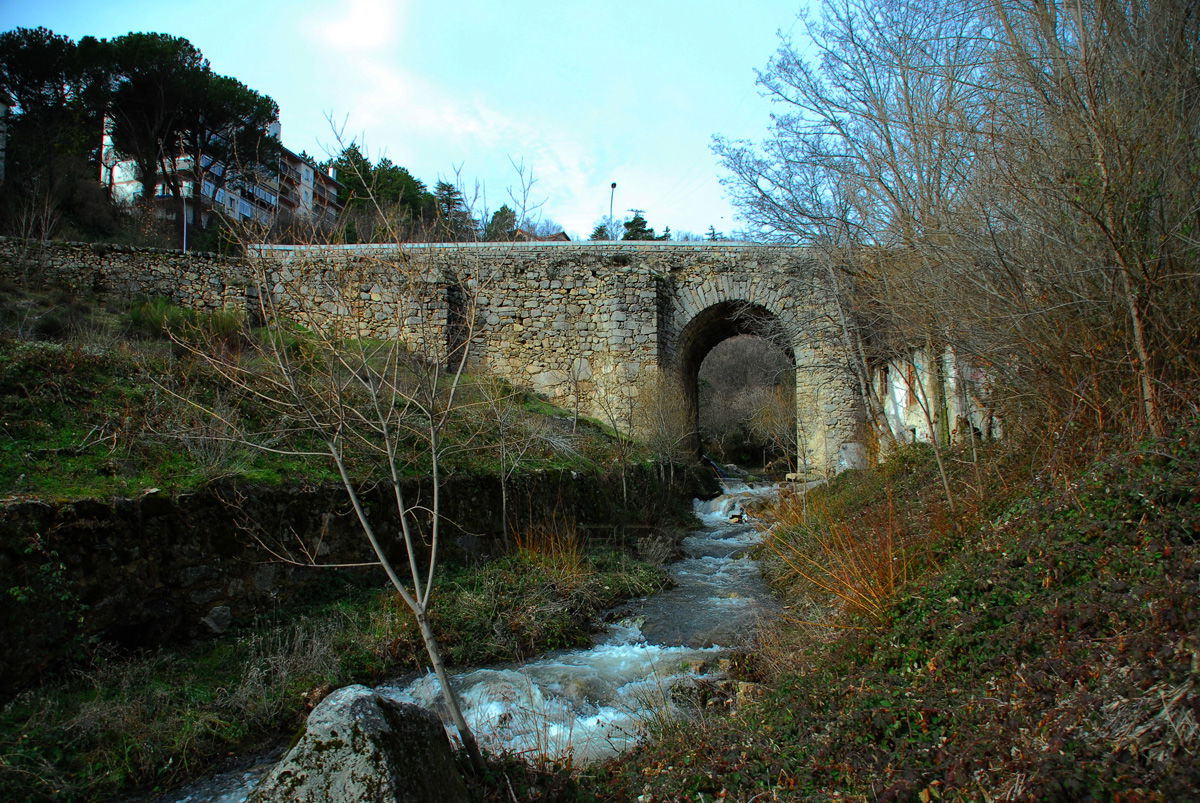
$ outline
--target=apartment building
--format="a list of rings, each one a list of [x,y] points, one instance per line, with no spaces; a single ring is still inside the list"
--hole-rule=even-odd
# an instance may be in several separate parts
[[[214,214],[235,222],[251,222],[266,226],[281,225],[331,226],[336,220],[341,207],[338,201],[339,183],[306,159],[285,148],[281,148],[277,171],[259,170],[226,175],[227,167],[205,155],[201,156],[201,171],[194,171],[191,156],[178,156],[172,164],[176,173],[182,176],[182,209],[173,209],[178,202],[167,183],[159,183],[155,189],[156,204],[162,217],[178,220],[180,212],[189,226],[208,222]],[[111,137],[106,130],[102,142],[100,179],[118,203],[132,204],[142,193],[142,185],[137,176],[134,163],[119,156],[113,148]],[[195,176],[198,172],[204,176],[197,191]],[[279,130],[277,122],[271,132],[278,138]]]

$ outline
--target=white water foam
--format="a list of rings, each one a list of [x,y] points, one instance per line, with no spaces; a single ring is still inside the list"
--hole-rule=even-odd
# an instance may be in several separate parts
[[[466,720],[484,749],[583,765],[618,754],[640,739],[649,720],[674,714],[670,691],[678,682],[705,676],[704,668],[720,649],[646,644],[635,622],[626,621],[616,625],[591,649],[565,652],[512,668],[474,670],[452,678]],[[444,714],[439,681],[431,673],[404,687],[378,686],[378,693]]]
[[[639,615],[609,625],[589,649],[553,653],[519,666],[475,669],[452,677],[469,724],[484,749],[571,763],[578,767],[618,754],[638,741],[652,720],[677,714],[671,692],[676,685],[710,678],[714,658],[752,630],[756,617],[773,605],[748,551],[761,537],[752,525],[729,521],[745,516],[745,506],[778,492],[776,487],[726,481],[727,494],[712,500],[694,502],[694,511],[705,527],[682,540],[685,558],[668,568],[677,585],[642,602]],[[244,801],[268,767],[264,766],[217,776],[161,799],[192,803],[237,803]],[[431,674],[404,686],[386,684],[376,688],[379,694],[428,708],[447,721],[438,680]]]
[[[484,749],[583,765],[618,754],[640,739],[649,720],[677,715],[670,691],[677,685],[708,677],[713,658],[751,630],[756,616],[771,603],[755,563],[746,554],[762,538],[753,526],[729,521],[745,516],[744,505],[777,493],[777,487],[728,483],[729,493],[705,502],[695,501],[694,510],[705,526],[681,542],[686,557],[668,568],[677,585],[643,602],[639,619],[628,619],[609,626],[590,649],[556,653],[520,666],[474,670],[451,677],[468,724]],[[382,686],[379,693],[439,712],[454,736],[443,705],[440,684],[432,673],[403,687]]]

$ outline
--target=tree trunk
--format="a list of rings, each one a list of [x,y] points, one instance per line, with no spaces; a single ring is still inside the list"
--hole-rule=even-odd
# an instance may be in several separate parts
[[[1136,370],[1138,375],[1142,408],[1150,433],[1156,437],[1164,436],[1165,430],[1158,405],[1156,390],[1151,372],[1151,360],[1145,337],[1144,316],[1127,266],[1122,264],[1120,271],[1124,298],[1132,329],[1134,350],[1136,357]]]
[[[428,620],[427,613],[423,610],[414,611],[424,643],[435,673],[443,691],[443,697],[460,738],[476,772],[481,775],[485,768],[482,756],[475,738],[463,715],[459,706],[457,694],[452,691],[448,675],[440,654],[440,648]]]

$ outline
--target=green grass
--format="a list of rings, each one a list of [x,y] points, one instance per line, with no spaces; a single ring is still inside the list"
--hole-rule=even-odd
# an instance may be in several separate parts
[[[286,348],[303,364],[307,342],[303,331],[248,330],[241,315],[231,311],[188,311],[161,299],[139,300],[113,310],[88,300],[51,291],[36,293],[9,288],[13,292],[0,303],[0,408],[5,412],[0,428],[0,487],[4,494],[59,499],[136,495],[150,486],[172,491],[193,489],[220,478],[239,478],[266,483],[337,480],[329,460],[287,457],[223,438],[238,437],[235,428],[268,433],[278,428],[278,413],[242,388],[234,387],[178,342],[199,335],[209,345],[254,361],[253,345],[267,337],[284,337]],[[499,467],[493,449],[479,447],[496,441],[495,424],[469,404],[447,427],[445,471],[494,471]],[[521,469],[584,468],[610,459],[612,441],[593,428],[583,427],[577,434],[563,433],[557,442],[548,439],[523,453]],[[564,412],[530,394],[520,394],[513,406],[521,411],[531,431],[545,422],[561,430]],[[409,476],[429,474],[429,454],[416,440],[399,455],[400,471]],[[368,448],[352,448],[347,456],[351,469],[367,478],[380,470]],[[270,445],[318,450],[321,446],[296,435]],[[214,410],[230,423],[224,423],[183,399]]]
[[[69,343],[0,340],[0,405],[6,412],[0,434],[0,487],[13,494],[58,499],[135,495],[147,488],[184,489],[199,487],[217,478],[239,476],[270,483],[294,476],[319,481],[335,477],[329,467],[317,461],[269,455],[249,447],[221,442],[214,424],[166,393],[160,384],[187,384],[199,399],[218,402],[223,391],[199,366],[182,363],[174,358],[123,347],[101,349]]]

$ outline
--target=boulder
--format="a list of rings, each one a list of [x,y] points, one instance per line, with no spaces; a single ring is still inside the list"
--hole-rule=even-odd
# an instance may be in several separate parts
[[[324,699],[310,714],[304,735],[248,798],[255,803],[346,803],[361,801],[375,803],[453,802],[467,800],[467,790],[457,770],[445,730],[438,717],[422,708],[383,697],[364,685],[353,685],[337,690]]]

